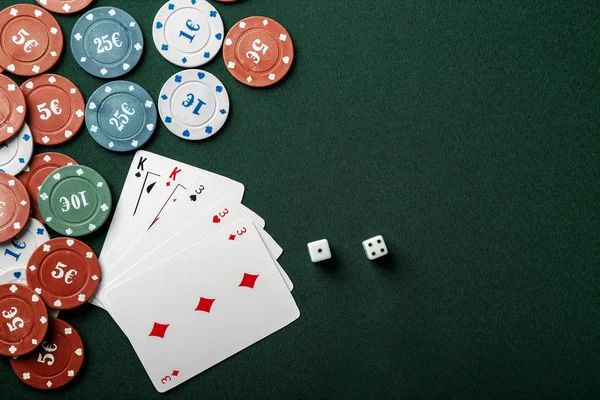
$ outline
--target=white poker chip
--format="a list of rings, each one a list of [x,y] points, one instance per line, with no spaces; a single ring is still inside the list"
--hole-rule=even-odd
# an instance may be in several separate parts
[[[10,270],[21,267],[26,267],[30,257],[36,249],[50,239],[50,237],[44,225],[34,218],[29,218],[26,226],[17,236],[10,240],[0,244],[0,269],[6,270]]]
[[[15,268],[0,272],[0,285],[14,283],[18,284],[27,285],[26,278],[26,267],[19,267]]]
[[[161,55],[170,62],[179,66],[189,68],[201,66],[213,59],[219,51],[223,43],[224,31],[223,22],[219,14],[211,4],[204,0],[171,0],[164,4],[155,16],[153,27],[153,39],[156,47]]]
[[[187,140],[201,140],[211,137],[221,129],[228,117],[230,104],[227,90],[218,78],[206,71],[193,69],[179,72],[168,79],[162,88],[159,97],[159,113],[164,124],[173,134]]]
[[[27,267],[23,266],[10,269],[6,271],[0,271],[0,285],[13,283],[20,284],[27,286],[26,273],[26,268]],[[48,313],[50,317],[54,318],[58,317],[59,310],[51,308],[48,308]]]
[[[8,140],[6,142],[0,143],[0,172],[4,172],[14,176],[24,170],[27,166],[32,157],[33,152],[34,142],[29,126],[25,123],[24,123],[19,133]]]

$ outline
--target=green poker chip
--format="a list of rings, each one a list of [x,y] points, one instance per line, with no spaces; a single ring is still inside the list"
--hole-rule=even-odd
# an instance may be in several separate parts
[[[71,165],[58,168],[46,178],[40,188],[38,201],[41,214],[46,224],[60,234],[77,237],[92,233],[99,229],[107,220],[112,207],[112,197],[106,180],[99,174],[91,168],[80,165]]]

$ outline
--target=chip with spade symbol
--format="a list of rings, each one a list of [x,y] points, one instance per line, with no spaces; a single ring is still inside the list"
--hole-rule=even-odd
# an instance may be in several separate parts
[[[93,250],[83,242],[73,238],[61,237],[49,240],[35,250],[27,263],[26,276],[27,284],[41,297],[48,307],[59,309],[71,309],[86,303],[96,291],[100,282],[101,274],[100,265],[97,257]]]
[[[112,206],[112,197],[106,180],[99,174],[91,168],[80,165],[73,165],[59,168],[50,174],[41,185],[38,198],[38,204],[43,220],[49,227],[63,235],[70,236],[83,236],[97,231],[108,219]]]
[[[192,68],[201,66],[212,60],[218,53],[223,43],[224,27],[220,14],[207,0],[171,0],[164,4],[157,13],[154,20],[152,32],[154,44],[161,55],[170,62],[181,67]]]
[[[72,53],[77,63],[87,72],[99,78],[111,79],[124,75],[136,66],[140,60],[142,54],[144,42],[141,29],[133,17],[123,10],[113,7],[97,7],[83,14],[75,24],[72,31],[70,44]]]
[[[145,144],[152,136],[155,130],[157,119],[157,113],[155,104],[149,93],[140,86],[134,83],[126,81],[117,81],[107,83],[96,90],[89,99],[86,107],[85,116],[86,126],[92,137],[96,142],[106,149],[118,152],[125,152],[137,150]]]

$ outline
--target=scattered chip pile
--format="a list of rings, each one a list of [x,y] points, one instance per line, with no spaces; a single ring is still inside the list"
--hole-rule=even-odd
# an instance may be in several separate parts
[[[0,127],[0,140],[5,142],[20,132],[25,120],[28,126],[22,135],[41,145],[56,145],[71,139],[77,134],[85,118],[87,130],[95,141],[107,150],[125,152],[138,150],[150,140],[156,128],[156,106],[150,95],[136,83],[124,80],[103,85],[89,98],[87,106],[76,85],[67,78],[45,72],[52,68],[62,54],[63,34],[59,24],[49,11],[61,14],[79,13],[90,4],[91,0],[37,0],[43,8],[27,4],[12,5],[0,12],[0,24],[6,25],[0,43],[0,68],[16,75],[35,76],[21,85],[21,91],[16,91],[16,84],[3,75],[0,79],[2,100],[0,112],[7,116]],[[157,51],[170,63],[190,70],[182,70],[166,80],[158,100],[160,117],[167,129],[180,138],[194,141],[209,138],[222,129],[230,113],[229,93],[219,78],[207,71],[197,69],[214,60],[223,46],[223,59],[228,71],[240,82],[251,87],[264,87],[280,82],[288,73],[294,60],[294,48],[290,34],[280,23],[268,17],[252,16],[238,22],[226,33],[221,14],[207,0],[170,0],[157,11],[152,28],[152,38]],[[82,12],[69,36],[72,56],[82,69],[93,76],[105,79],[115,79],[128,73],[138,65],[144,50],[143,30],[132,15],[116,7],[98,7]],[[28,146],[22,146],[14,159],[27,161]],[[0,153],[0,167],[14,152]],[[17,168],[11,165],[1,169],[11,173]],[[236,2],[223,0],[222,4]]]
[[[159,117],[167,129],[182,139],[196,141],[207,139],[223,129],[230,112],[230,95],[218,76],[199,68],[211,62],[223,47],[223,59],[228,70],[237,81],[252,87],[265,87],[279,82],[288,74],[294,58],[294,49],[288,30],[269,17],[248,17],[234,24],[227,34],[221,14],[206,0],[170,0],[158,10],[151,29],[155,49],[169,62],[183,69],[166,80],[156,100],[141,85],[127,80],[115,80],[131,72],[141,61],[144,48],[142,29],[132,15],[116,7],[87,8],[93,0],[36,0],[39,5],[15,4],[0,11],[0,120],[0,314],[4,318],[0,328],[0,354],[11,357],[10,365],[21,381],[32,387],[45,390],[59,388],[70,382],[80,371],[84,356],[83,341],[73,326],[57,318],[59,311],[79,306],[90,300],[101,286],[101,265],[94,251],[77,238],[96,232],[108,221],[113,206],[109,185],[98,172],[57,151],[35,151],[37,146],[58,146],[77,137],[84,123],[90,136],[104,149],[117,152],[135,152],[152,139]],[[51,71],[63,53],[63,31],[53,14],[80,14],[69,35],[71,54],[78,65],[89,74],[109,81],[94,92],[86,102],[76,83]],[[10,74],[26,78],[20,86],[12,79]],[[221,3],[234,3],[238,0],[215,0]],[[289,277],[279,268],[290,287]]]
[[[222,19],[219,12],[205,0],[173,0],[164,4],[155,16],[152,34],[156,48],[165,59],[178,66],[186,68],[197,68],[209,63],[223,46],[223,58],[229,72],[241,83],[254,87],[270,86],[282,80],[289,71],[293,61],[294,50],[291,37],[285,28],[275,20],[265,17],[248,17],[235,24],[225,37]],[[223,126],[229,114],[229,96],[225,87],[217,77],[206,71],[192,69],[177,73],[166,81],[159,96],[159,113],[164,124],[175,135],[187,140],[203,140],[217,133]]]
[[[24,246],[23,249],[11,249],[4,243],[5,250],[12,252],[12,260],[3,257],[2,269],[9,262],[11,269],[0,271],[0,309],[4,321],[0,329],[0,355],[11,357],[10,364],[14,372],[22,382],[34,388],[47,390],[62,387],[73,379],[81,369],[84,355],[83,343],[75,328],[66,322],[56,318],[60,309],[74,308],[86,302],[98,286],[100,277],[100,269],[96,255],[88,246],[76,239],[62,237],[44,241],[48,236],[41,224],[32,219],[26,236],[19,238]],[[29,255],[24,252],[18,253],[29,246],[35,246],[41,242],[40,246],[35,249],[24,266],[14,267],[20,258]]]
[[[76,137],[83,124],[85,115],[85,100],[76,85],[65,77],[46,72],[53,67],[62,54],[63,34],[58,22],[46,9],[27,4],[16,4],[1,11],[0,64],[2,71],[30,78],[19,85],[7,75],[0,75],[0,313],[0,354],[11,358],[10,363],[16,375],[27,385],[40,389],[56,389],[70,382],[80,371],[84,355],[82,340],[73,326],[56,318],[60,310],[73,308],[83,304],[94,294],[101,277],[98,259],[91,248],[73,237],[89,234],[100,228],[108,218],[112,206],[109,186],[97,172],[58,152],[44,152],[33,156],[35,146],[57,146]],[[42,6],[59,13],[77,12],[91,1],[74,1],[38,0]],[[51,239],[47,226],[61,236]]]
[[[21,181],[6,173],[0,173],[0,206],[2,210],[0,221],[0,312],[4,320],[0,327],[0,355],[13,357],[10,364],[17,375],[25,384],[40,389],[56,389],[70,382],[80,370],[83,360],[83,345],[75,329],[67,323],[56,318],[59,310],[75,308],[87,302],[92,296],[100,283],[101,273],[98,258],[90,247],[81,241],[70,237],[59,237],[52,239],[43,223],[30,216],[30,194]],[[85,184],[97,183],[100,176],[87,167],[75,165],[60,167],[50,164],[53,152],[40,157],[42,163],[41,172],[29,174],[33,179],[39,179],[39,174],[48,174],[42,185],[42,189],[61,181],[73,169],[86,172],[80,174],[74,173],[77,179],[86,180]],[[88,189],[75,179],[60,186],[62,194],[71,201],[70,206],[76,204],[75,195],[87,196]],[[103,201],[99,193],[97,199],[90,198],[89,202]],[[85,227],[71,233],[75,235],[85,232]],[[78,204],[78,210],[84,209],[83,202]],[[67,161],[56,157],[58,163]],[[65,217],[74,222],[74,217]],[[25,179],[30,188],[29,179]],[[42,206],[42,215],[46,212]]]

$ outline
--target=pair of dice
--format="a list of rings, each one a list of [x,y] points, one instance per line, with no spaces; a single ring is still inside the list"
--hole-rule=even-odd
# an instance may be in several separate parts
[[[379,235],[362,242],[364,250],[368,259],[370,260],[374,260],[388,254],[388,249],[382,236]],[[311,261],[315,263],[327,260],[331,258],[331,251],[327,239],[323,239],[309,243],[307,244]]]

